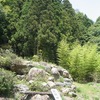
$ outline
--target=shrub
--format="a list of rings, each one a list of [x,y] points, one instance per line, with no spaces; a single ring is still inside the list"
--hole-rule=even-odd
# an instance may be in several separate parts
[[[93,77],[95,82],[99,82],[100,84],[100,66],[98,66],[95,70]]]
[[[34,55],[32,59],[34,61],[38,61],[36,62],[40,61],[39,56],[38,55]]]
[[[82,46],[78,44],[73,46],[71,46],[63,40],[64,41],[61,41],[58,47],[58,60],[60,65],[65,68],[69,70],[72,75],[72,76],[74,79],[75,80],[79,82],[92,81],[93,81],[93,75],[95,70],[99,65],[100,60],[99,53],[97,51],[97,45],[90,44],[86,44]]]
[[[0,49],[0,67],[3,68],[7,69],[11,69],[11,65],[21,65],[22,63],[22,58],[17,56],[17,55],[8,50],[6,50]]]
[[[91,81],[93,80],[93,76],[92,76],[96,67],[98,66],[98,65],[97,61],[100,60],[96,58],[98,58],[97,47],[96,45],[91,45],[85,44],[87,45],[81,46],[79,45],[74,48],[70,53],[70,69],[69,69],[73,76],[77,81]]]
[[[69,65],[69,61],[68,58],[69,60],[69,55],[70,51],[69,48],[69,44],[65,42],[67,41],[63,40],[59,43],[59,45],[57,51],[58,57],[58,61],[60,65],[67,69],[68,69]]]
[[[10,94],[13,90],[14,82],[14,73],[11,72],[0,68],[0,95],[6,95],[6,96]]]
[[[11,66],[11,62],[12,62],[10,57],[6,57],[0,56],[0,67],[6,68],[10,68],[8,67]]]

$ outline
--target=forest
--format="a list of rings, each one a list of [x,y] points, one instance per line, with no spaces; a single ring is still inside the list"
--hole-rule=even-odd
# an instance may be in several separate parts
[[[90,19],[86,15],[79,11],[73,9],[71,4],[70,1],[66,0],[0,0],[0,48],[12,50],[15,54],[24,58],[28,58],[33,59],[38,58],[39,62],[40,60],[53,63],[60,65],[69,71],[75,81],[82,82],[100,81],[100,28],[100,18],[99,16],[95,23]]]

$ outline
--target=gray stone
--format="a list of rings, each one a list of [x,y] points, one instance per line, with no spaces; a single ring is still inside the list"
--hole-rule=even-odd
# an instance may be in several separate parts
[[[47,95],[43,95],[42,98],[42,100],[51,100],[49,96]]]
[[[33,100],[42,100],[42,96],[38,94],[34,96],[30,99]]]
[[[15,84],[15,89],[16,87],[18,91],[25,91],[23,92],[28,91],[29,91],[29,89],[27,85],[21,84],[17,84],[16,86]]]
[[[68,95],[72,97],[76,97],[78,95],[74,92],[69,92]]]
[[[45,71],[48,71],[46,72],[51,73],[51,66],[45,66]]]
[[[48,83],[44,82],[40,84],[44,87],[43,88],[49,89],[49,87]]]
[[[35,81],[31,80],[30,79],[29,84],[31,84]]]
[[[33,100],[50,100],[50,97],[47,95],[40,95],[38,94],[34,96],[30,99]]]
[[[54,76],[53,78],[52,76],[48,78],[48,81],[54,81]]]
[[[63,73],[63,77],[68,78],[69,78],[69,72],[66,70],[64,70]]]
[[[67,82],[72,82],[71,79],[67,78],[64,78],[64,81]]]
[[[62,68],[58,68],[58,70],[61,76],[63,76],[63,69]]]
[[[53,67],[51,70],[51,74],[54,76],[55,80],[59,79],[60,74],[59,73],[58,69]]]
[[[70,87],[71,87],[72,83],[70,82],[64,82],[64,85]]]
[[[53,67],[51,70],[51,72],[53,75],[57,74],[55,75],[59,75],[59,73],[58,69]]]
[[[20,81],[21,80],[25,78],[25,75],[17,75],[17,77]]]
[[[74,92],[76,90],[76,86],[73,84],[72,83],[71,88]]]
[[[67,93],[71,92],[71,88],[62,88],[62,93],[65,94],[69,94]]]
[[[47,82],[47,83],[50,87],[51,88],[55,87],[56,85],[54,82],[50,81]]]
[[[34,80],[34,78],[40,75],[41,77],[45,77],[46,73],[43,69],[35,68],[31,68],[28,74],[28,79],[30,80]]]
[[[64,83],[60,82],[55,82],[56,86],[60,86],[64,87],[66,85]]]

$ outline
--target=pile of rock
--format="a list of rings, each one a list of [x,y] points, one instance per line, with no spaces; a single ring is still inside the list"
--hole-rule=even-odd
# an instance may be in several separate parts
[[[28,73],[27,78],[29,84],[32,84],[37,81],[36,79],[38,79],[39,82],[38,75],[39,77],[44,79],[45,80],[41,82],[41,87],[43,87],[43,89],[48,88],[49,93],[51,89],[57,89],[62,97],[65,98],[65,100],[66,100],[66,97],[67,99],[69,95],[71,97],[75,97],[77,96],[75,92],[76,91],[76,87],[73,83],[73,80],[71,76],[67,70],[59,66],[53,64],[49,64],[45,62],[41,62],[37,63],[38,62],[32,62],[34,63],[30,63],[32,68],[30,69]],[[49,95],[43,95],[37,94],[33,96],[30,97],[32,98],[28,100],[51,100]],[[24,86],[20,85],[17,85],[17,89],[18,87],[20,92],[20,90],[22,91],[26,91],[22,88],[25,87],[26,89],[27,87],[26,92],[27,90],[28,89],[27,86],[23,85]]]

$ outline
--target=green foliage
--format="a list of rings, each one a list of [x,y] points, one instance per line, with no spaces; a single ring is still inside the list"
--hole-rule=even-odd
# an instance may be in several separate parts
[[[76,87],[77,97],[74,99],[77,100],[80,98],[84,100],[99,100],[99,94],[100,90],[99,87],[100,89],[100,84],[98,83],[88,83],[86,84],[74,83],[77,88]]]
[[[35,81],[30,85],[30,89],[33,91],[44,92],[45,92],[49,90],[49,89],[45,87],[45,89],[42,84],[44,82],[39,81]]]
[[[29,86],[32,91],[34,91],[45,92],[49,90],[49,87],[45,87],[45,89],[42,83],[47,82],[47,76],[43,77],[39,75],[36,75],[38,76],[34,79],[34,83],[33,81]]]
[[[62,82],[63,84],[64,80],[64,79],[61,75],[58,80],[57,78],[58,83],[59,82]]]
[[[14,79],[14,73],[11,72],[0,68],[0,96],[4,95],[7,96],[8,94],[8,97],[10,93],[13,93]]]
[[[100,46],[99,48],[100,44],[100,17],[98,17],[97,21],[89,28],[87,34],[88,34],[90,39],[88,40],[92,43],[96,43],[98,45],[98,49],[100,52]]]
[[[0,45],[8,42],[7,30],[7,26],[6,26],[8,23],[6,19],[6,16],[4,11],[3,8],[2,4],[0,2]]]
[[[86,35],[88,26],[91,26],[92,22],[87,16],[81,13],[75,13],[74,9],[72,7],[71,3],[67,0],[33,0],[35,1],[30,0],[26,1],[28,0],[1,0],[0,3],[1,4],[0,7],[1,8],[0,13],[0,18],[2,19],[0,25],[0,44],[7,43],[9,43],[11,46],[14,52],[20,56],[27,57],[31,57],[34,55],[38,55],[38,54],[41,49],[42,53],[42,58],[43,60],[52,62],[57,63],[57,53],[56,55],[58,43],[62,40],[62,35],[66,36],[69,42],[73,43],[74,41],[79,40],[81,44],[83,44],[88,41],[87,35]]]
[[[40,65],[38,66],[35,67],[37,68],[46,70],[45,69],[45,67]]]
[[[41,1],[37,0],[31,1],[25,1],[21,0],[20,2],[17,0],[16,1],[14,0],[12,1],[8,0],[6,4],[5,3],[2,5],[9,5],[11,10],[8,15],[7,17],[9,20],[9,28],[12,34],[11,33],[11,38],[9,42],[12,46],[13,50],[19,55],[23,56],[27,56],[38,55],[39,50],[42,50],[42,56],[45,60],[53,62],[57,62],[57,57],[56,53],[58,42],[61,40],[61,36],[62,34],[66,36],[66,35],[70,37],[69,40],[70,41],[74,41],[74,39],[76,39],[78,31],[77,33],[76,22],[77,24],[77,22],[75,18],[75,13],[73,8],[68,0],[64,0],[62,4],[62,2],[61,0],[51,1],[53,0],[47,1],[49,0]],[[75,24],[73,24],[74,22]]]
[[[69,55],[70,51],[69,48],[69,44],[65,42],[67,41],[63,40],[59,43],[59,45],[57,51],[59,64],[65,68],[68,69],[69,67]]]
[[[38,55],[34,55],[32,58],[32,60],[38,62],[39,60],[40,62],[39,57]]]
[[[97,51],[97,45],[89,44],[84,45],[82,46],[78,44],[73,46],[71,46],[67,43],[65,42],[67,41],[62,40],[59,45],[58,50],[58,55],[59,59],[58,57],[59,63],[60,65],[69,70],[72,75],[72,76],[74,79],[75,80],[81,82],[89,81],[93,81],[93,75],[95,70],[99,65],[98,61],[99,62],[100,61],[98,52]]]
[[[100,66],[98,66],[95,70],[93,77],[95,82],[100,82]]]
[[[0,49],[0,66],[1,68],[10,69],[12,67],[10,66],[14,64],[17,65],[17,64],[21,65],[22,61],[22,58],[19,57],[15,54],[11,52],[13,51]]]
[[[80,12],[76,12],[76,16],[75,16],[77,21],[76,26],[76,28],[78,32],[78,34],[76,38],[80,41],[81,45],[85,44],[89,39],[90,38],[88,34],[87,33],[89,26],[90,28],[92,24],[93,26],[93,21],[89,19],[86,15]]]
[[[89,44],[91,45],[85,44],[87,45],[81,46],[79,45],[77,46],[71,51],[70,56],[70,69],[69,69],[72,74],[73,77],[78,81],[91,81],[93,80],[93,76],[92,76],[96,67],[98,66],[97,60],[98,62],[99,58],[98,60],[97,46],[92,44],[93,45]]]
[[[12,61],[11,62],[11,58],[9,57],[4,57],[0,56],[0,67],[6,68],[10,66]]]

